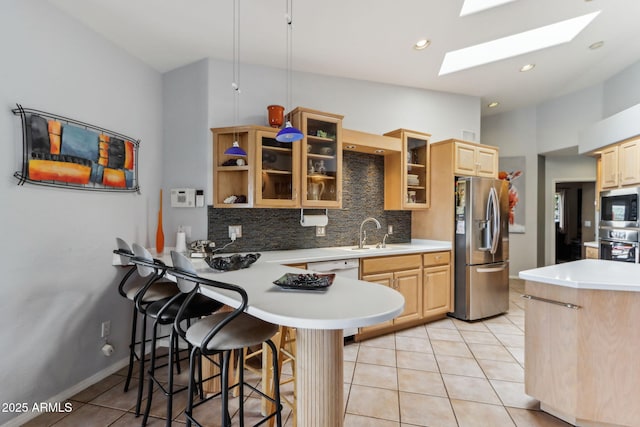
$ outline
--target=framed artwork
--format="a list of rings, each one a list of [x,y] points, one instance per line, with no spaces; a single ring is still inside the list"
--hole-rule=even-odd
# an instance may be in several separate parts
[[[22,119],[23,155],[21,170],[14,173],[19,185],[26,183],[84,190],[126,192],[140,192],[138,181],[138,156],[139,140],[99,127],[68,118],[36,110],[23,108],[20,104],[11,111]]]
[[[519,157],[499,157],[499,178],[508,181],[509,185],[509,233],[525,233],[525,196],[526,192],[524,175],[525,173],[526,159],[523,155]]]

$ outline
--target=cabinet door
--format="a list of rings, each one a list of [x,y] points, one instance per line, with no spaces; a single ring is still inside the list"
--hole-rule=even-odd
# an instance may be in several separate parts
[[[442,265],[424,269],[423,309],[423,316],[426,317],[442,314],[451,311],[451,278],[449,265]]]
[[[620,144],[618,158],[620,174],[620,185],[631,185],[640,183],[640,141],[635,140]]]
[[[301,164],[302,182],[301,206],[306,207],[329,208],[341,208],[342,177],[341,120],[333,117],[304,112],[295,115],[297,124],[304,135],[302,142],[302,160]]]
[[[601,187],[604,189],[617,187],[619,182],[618,177],[619,170],[618,161],[618,146],[613,146],[604,150],[601,155]]]
[[[422,273],[421,269],[414,269],[394,273],[394,289],[401,293],[405,299],[405,304],[404,311],[398,317],[393,320],[393,324],[401,324],[405,322],[416,320],[421,318],[422,306]]]
[[[255,205],[261,207],[279,207],[294,208],[300,206],[298,195],[299,189],[299,160],[300,144],[282,143],[275,140],[276,132],[258,131],[256,135],[256,172],[255,177],[256,183]]]
[[[405,168],[403,176],[403,197],[404,199],[403,208],[412,209],[429,208],[429,193],[430,175],[429,171],[430,163],[430,159],[429,140],[427,136],[409,132],[405,132],[405,136],[403,140],[405,155]]]
[[[526,326],[525,343],[525,393],[555,408],[561,408],[566,414],[575,414],[577,409],[577,395],[580,385],[578,377],[579,357],[578,328],[578,310],[540,300],[526,300],[525,305],[525,322]],[[526,293],[535,297],[566,303],[577,304],[577,289],[566,288],[527,281],[525,285]],[[587,317],[588,312],[581,315]]]
[[[455,142],[454,147],[454,174],[457,175],[476,176],[476,148],[473,146],[459,142]]]
[[[483,177],[487,177],[498,178],[498,154],[495,149],[489,148],[477,147],[476,155],[476,159],[477,175]]]
[[[383,273],[381,274],[362,275],[361,280],[369,282],[376,283],[392,288],[394,283],[394,273]],[[390,320],[377,324],[360,328],[361,332],[366,332],[378,330],[392,325],[394,320]]]

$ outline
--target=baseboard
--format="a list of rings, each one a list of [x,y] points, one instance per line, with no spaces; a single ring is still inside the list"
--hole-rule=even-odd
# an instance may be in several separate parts
[[[127,357],[100,371],[90,377],[50,398],[45,402],[53,404],[67,400],[79,393],[88,387],[96,383],[117,372],[128,365],[129,361],[128,354]],[[16,417],[1,425],[0,427],[19,427],[31,420],[42,414],[38,412],[27,412]]]

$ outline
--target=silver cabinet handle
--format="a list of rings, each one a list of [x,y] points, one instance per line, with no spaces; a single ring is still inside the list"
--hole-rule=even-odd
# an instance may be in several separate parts
[[[505,264],[504,266],[500,267],[479,268],[478,268],[475,270],[479,273],[484,273],[499,272],[505,270],[506,266]]]
[[[576,310],[581,308],[582,307],[571,303],[562,302],[543,298],[526,294],[521,296],[526,299],[539,301],[557,305]]]

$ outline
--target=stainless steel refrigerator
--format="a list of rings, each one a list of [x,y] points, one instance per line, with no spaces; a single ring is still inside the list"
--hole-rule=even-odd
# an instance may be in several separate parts
[[[456,181],[455,216],[455,283],[454,288],[455,308],[452,316],[464,320],[476,320],[500,314],[508,311],[509,301],[508,189],[508,182],[491,178],[471,177],[457,177]]]

